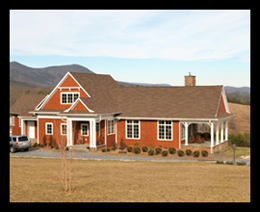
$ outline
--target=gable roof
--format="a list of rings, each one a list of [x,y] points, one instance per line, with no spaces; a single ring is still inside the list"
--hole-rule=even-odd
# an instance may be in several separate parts
[[[222,89],[223,86],[185,86],[183,87],[126,87],[121,89],[120,102],[120,108],[122,108],[123,113],[119,116],[126,117],[132,117],[175,118],[215,118],[216,112],[218,108],[219,100]]]
[[[77,113],[82,114],[91,114],[120,113],[119,117],[126,118],[165,118],[186,119],[184,118],[195,119],[218,118],[218,112],[221,96],[224,97],[224,101],[226,109],[226,114],[221,114],[221,118],[230,114],[227,104],[225,103],[226,99],[225,92],[222,86],[181,86],[159,87],[144,87],[140,86],[136,87],[124,87],[119,85],[110,75],[106,75],[83,73],[69,73],[77,82],[89,95],[91,97],[82,97],[78,100],[85,106],[86,110],[78,110],[73,109],[76,103],[72,105],[70,109],[59,111],[63,114],[73,114]],[[41,110],[44,111],[57,111],[54,109],[52,110]]]
[[[10,111],[12,113],[16,113],[20,115],[18,116],[31,116],[33,115],[28,113],[28,112],[34,110],[35,106],[41,102],[41,101],[44,97],[44,95],[36,94],[25,94],[27,95],[23,95],[11,106]]]

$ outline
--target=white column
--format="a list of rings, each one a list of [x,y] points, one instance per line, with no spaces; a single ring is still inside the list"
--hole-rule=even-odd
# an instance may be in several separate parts
[[[90,148],[95,148],[96,150],[96,120],[94,119],[90,121]]]
[[[225,140],[228,140],[228,120],[226,120],[225,129]]]
[[[107,145],[107,120],[105,118],[104,122],[105,128],[105,145]]]
[[[185,129],[185,146],[189,145],[188,144],[188,129],[189,123],[187,122],[184,123]]]
[[[216,127],[216,145],[220,144],[219,143],[219,122],[217,122]]]
[[[210,123],[211,131],[211,152],[212,154],[212,149],[214,146],[214,123]]]
[[[221,142],[222,144],[224,140],[223,139],[223,121],[221,121]]]

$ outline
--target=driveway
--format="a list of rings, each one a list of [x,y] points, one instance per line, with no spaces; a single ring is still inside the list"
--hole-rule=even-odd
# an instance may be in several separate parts
[[[205,158],[196,158],[189,156],[185,156],[181,158],[177,156],[175,157],[159,157],[155,158],[154,156],[149,156],[121,155],[112,155],[106,154],[99,152],[93,152],[79,151],[73,150],[72,153],[72,158],[75,159],[80,159],[101,160],[110,160],[131,161],[177,161],[181,162],[188,161],[212,161],[221,160],[218,158],[209,159]],[[62,157],[60,152],[58,151],[53,150],[37,149],[31,148],[26,152],[19,152],[11,153],[10,151],[10,156],[13,157],[30,157],[49,158],[60,158]],[[249,166],[250,164],[250,160],[248,159],[236,159],[236,163],[238,161],[245,161]],[[69,157],[69,153],[67,150],[66,154],[67,158]]]

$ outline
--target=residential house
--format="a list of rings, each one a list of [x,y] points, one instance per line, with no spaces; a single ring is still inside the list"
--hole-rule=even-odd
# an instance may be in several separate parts
[[[192,139],[198,132],[204,133],[206,125],[210,130],[211,136],[209,142],[209,147],[211,152],[227,144],[228,136],[228,118],[235,116],[230,113],[226,96],[225,91],[223,86],[196,86],[196,80],[195,76],[185,76],[185,86],[153,87],[140,86],[128,87],[120,86],[110,75],[106,75],[82,73],[73,73],[67,72],[49,95],[35,103],[36,99],[30,102],[29,100],[20,100],[20,102],[26,102],[31,103],[30,108],[27,104],[27,114],[19,113],[17,102],[11,109],[12,117],[18,117],[20,121],[19,128],[13,128],[13,133],[33,135],[33,122],[35,132],[34,137],[37,138],[37,143],[43,143],[43,137],[49,139],[51,135],[55,141],[65,140],[68,146],[84,143],[88,143],[91,150],[103,146],[111,147],[113,142],[119,144],[122,138],[127,145],[133,145],[137,143],[139,146],[146,145],[180,148],[191,145]],[[214,131],[216,135],[214,138]]]

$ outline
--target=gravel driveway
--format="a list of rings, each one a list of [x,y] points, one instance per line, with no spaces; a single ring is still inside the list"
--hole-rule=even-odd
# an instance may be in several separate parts
[[[94,152],[78,151],[74,150],[72,153],[72,158],[75,159],[82,159],[103,160],[111,160],[132,161],[180,161],[178,162],[185,161],[211,161],[222,160],[218,158],[211,159],[203,158],[185,157],[179,158],[181,157],[160,157],[158,158],[147,156],[123,155],[112,155],[106,154],[99,152],[100,153]],[[20,152],[10,153],[11,158],[12,157],[31,157],[50,158],[61,158],[61,155],[59,151],[52,150],[38,149],[31,148],[26,152]],[[250,164],[250,160],[248,159],[236,159],[236,163],[238,161],[245,161],[249,166]],[[68,158],[69,156],[69,152],[67,151],[66,153]],[[226,159],[221,159],[224,160]]]

